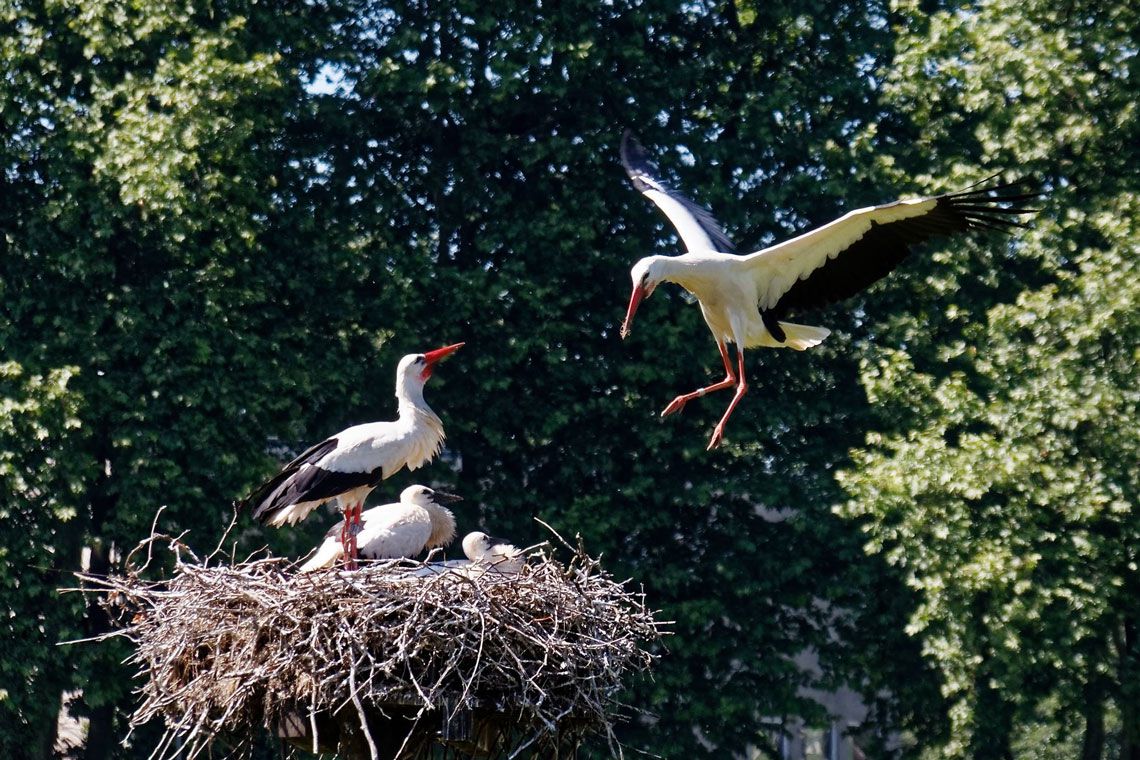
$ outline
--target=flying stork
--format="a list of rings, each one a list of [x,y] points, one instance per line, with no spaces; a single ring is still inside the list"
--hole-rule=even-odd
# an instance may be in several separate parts
[[[442,422],[423,398],[423,389],[436,364],[465,345],[458,343],[421,354],[408,354],[399,361],[396,374],[397,420],[367,423],[350,427],[309,448],[238,504],[239,508],[249,506],[255,519],[275,527],[296,523],[325,501],[337,498],[346,518],[342,529],[348,567],[354,567],[364,499],[377,485],[404,467],[414,470],[432,460],[441,451],[444,435]]]
[[[641,144],[626,130],[621,145],[621,160],[633,186],[661,209],[671,222],[688,252],[676,256],[648,255],[630,269],[633,288],[620,335],[627,338],[639,304],[663,281],[675,283],[696,297],[719,350],[726,373],[724,380],[676,397],[661,413],[663,417],[681,411],[689,400],[735,386],[735,394],[708,443],[710,451],[721,443],[727,421],[746,391],[744,348],[768,347],[804,350],[821,343],[831,332],[826,328],[785,322],[789,313],[834,302],[852,296],[888,274],[922,241],[939,236],[1026,226],[1015,217],[1035,212],[1024,205],[1042,194],[1023,190],[1023,183],[993,184],[996,175],[958,192],[885,204],[852,211],[832,222],[787,241],[741,256],[712,214],[665,184]],[[725,344],[735,343],[738,362],[735,373]]]
[[[465,556],[475,565],[485,566],[489,570],[506,574],[514,574],[519,572],[525,564],[523,553],[508,540],[494,537],[482,532],[473,532],[466,535],[461,543]]]
[[[456,524],[453,513],[443,505],[462,500],[459,496],[438,491],[423,485],[412,485],[402,491],[397,502],[367,509],[360,516],[362,527],[357,537],[360,556],[369,559],[386,559],[416,556],[426,549],[447,545],[455,538]],[[313,557],[300,568],[301,573],[333,566],[344,555],[343,526],[333,526],[326,534]]]

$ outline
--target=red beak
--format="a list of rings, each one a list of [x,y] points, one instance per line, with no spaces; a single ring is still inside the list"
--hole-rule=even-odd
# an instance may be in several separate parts
[[[450,355],[466,344],[462,342],[423,353],[428,368]]]
[[[628,307],[626,316],[620,330],[620,335],[622,339],[626,339],[631,331],[631,324],[640,303],[647,293],[643,287],[635,285],[632,292]]]

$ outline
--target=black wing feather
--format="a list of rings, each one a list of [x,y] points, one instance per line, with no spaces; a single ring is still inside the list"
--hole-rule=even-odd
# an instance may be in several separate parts
[[[284,482],[295,474],[303,464],[313,464],[336,448],[338,441],[335,437],[313,445],[288,463],[275,475],[256,489],[244,499],[238,502],[238,508],[252,508],[256,511],[269,495],[279,488]]]
[[[1007,232],[1014,228],[1025,228],[1026,224],[1017,220],[1016,216],[1035,213],[1037,209],[1026,208],[1025,204],[1042,196],[1041,192],[1025,191],[1029,184],[1026,180],[981,187],[997,177],[995,175],[963,191],[936,196],[937,205],[927,214],[884,224],[874,223],[863,236],[809,275],[793,284],[769,312],[782,319],[789,311],[826,305],[852,296],[887,275],[909,255],[913,246],[929,239],[979,230]]]
[[[283,467],[281,471],[255,490],[238,504],[239,508],[250,508],[254,518],[264,523],[280,510],[297,503],[329,499],[356,488],[377,483],[381,475],[376,472],[360,472],[352,473],[336,472],[324,469],[314,464],[336,448],[339,441],[335,438],[330,438],[311,447]]]
[[[640,192],[648,190],[656,190],[664,193],[684,206],[693,216],[701,228],[708,236],[718,252],[736,253],[735,245],[723,230],[720,224],[709,210],[697,204],[672,188],[661,179],[659,170],[651,160],[646,150],[632,134],[628,128],[624,133],[621,145],[621,161],[634,187]]]

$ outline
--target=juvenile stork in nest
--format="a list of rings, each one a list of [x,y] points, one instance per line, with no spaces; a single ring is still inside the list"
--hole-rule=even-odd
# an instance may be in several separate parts
[[[455,516],[443,505],[462,500],[459,496],[439,491],[423,485],[412,485],[402,490],[398,502],[367,509],[360,516],[362,527],[357,537],[359,556],[368,559],[389,559],[418,556],[424,550],[447,545],[454,539],[456,532]],[[313,557],[300,568],[301,573],[333,566],[344,554],[343,528],[335,526],[328,531]]]
[[[515,574],[521,571],[526,562],[523,552],[506,539],[493,537],[483,532],[476,531],[466,535],[461,543],[465,556],[476,566],[505,574]]]
[[[240,502],[238,506],[251,508],[254,519],[275,527],[296,523],[325,501],[337,499],[345,517],[342,534],[347,567],[354,568],[358,549],[357,536],[361,528],[361,514],[365,498],[383,480],[405,467],[414,470],[431,461],[440,452],[445,435],[442,422],[423,398],[423,389],[436,364],[459,349],[463,342],[420,354],[405,355],[399,363],[396,375],[397,420],[367,423],[350,427],[313,446],[283,467],[281,471]]]
[[[1023,183],[995,184],[992,177],[958,192],[891,203],[852,211],[827,225],[752,254],[740,255],[711,213],[666,185],[642,146],[626,131],[621,144],[622,163],[635,188],[660,208],[672,223],[688,252],[675,256],[654,255],[641,259],[630,269],[633,288],[620,334],[627,338],[638,306],[662,282],[676,283],[694,296],[715,339],[727,375],[723,380],[676,397],[660,414],[666,416],[681,411],[689,400],[735,386],[735,394],[712,434],[708,450],[720,445],[727,421],[747,390],[743,349],[755,347],[806,349],[820,344],[830,333],[829,329],[785,321],[791,313],[845,299],[865,289],[897,267],[917,244],[935,237],[1026,226],[1015,217],[1036,211],[1023,206],[1042,193],[1024,191]],[[726,344],[736,345],[737,365],[735,373]]]

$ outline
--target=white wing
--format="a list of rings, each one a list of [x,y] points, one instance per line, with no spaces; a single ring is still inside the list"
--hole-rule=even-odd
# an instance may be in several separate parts
[[[332,537],[326,536],[312,557],[300,568],[299,572],[305,573],[320,569],[331,567],[343,557],[343,547],[340,542],[338,535]]]
[[[510,544],[499,544],[492,547],[483,561],[491,565],[492,569],[498,572],[506,574],[517,574],[525,565],[525,558],[518,548]]]
[[[780,299],[797,281],[805,278],[828,262],[848,250],[871,230],[873,224],[883,224],[922,216],[930,212],[937,204],[937,199],[917,199],[855,210],[830,223],[784,242],[745,257],[749,269],[757,278],[760,289],[758,294],[760,309],[773,309]]]
[[[340,432],[334,437],[337,442],[336,448],[328,453],[315,464],[325,469],[336,472],[372,472],[378,468],[390,466],[389,451],[400,442],[400,428],[392,422],[372,422],[353,426]]]
[[[623,137],[621,148],[622,163],[634,186],[662,210],[674,226],[689,252],[716,251],[726,253],[735,252],[735,247],[711,213],[670,188],[659,178],[657,170],[640,144],[627,130]]]
[[[431,533],[430,515],[422,507],[400,503],[378,507],[365,511],[362,515],[364,526],[357,539],[360,556],[370,559],[384,559],[417,556],[423,551]]]
[[[1011,228],[1027,226],[1015,220],[1017,216],[1036,212],[1024,205],[1042,194],[1038,192],[1025,192],[1028,182],[989,185],[993,177],[965,190],[929,198],[906,200],[857,210],[815,230],[741,259],[756,282],[759,308],[781,318],[789,309],[812,307],[838,301],[859,292],[892,271],[918,243],[936,237],[985,230],[1008,232]]]
[[[415,557],[423,551],[431,533],[430,515],[421,506],[402,503],[391,503],[366,510],[361,514],[362,528],[357,538],[358,552],[361,557],[369,559],[385,559]],[[301,573],[323,568],[330,567],[343,557],[344,549],[340,539],[343,523],[339,522],[329,529],[314,555],[300,569]]]

